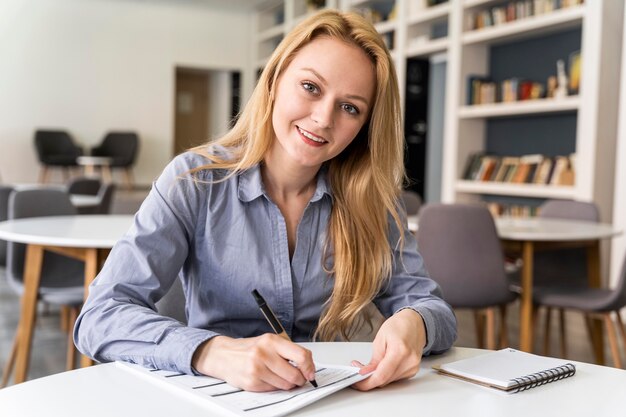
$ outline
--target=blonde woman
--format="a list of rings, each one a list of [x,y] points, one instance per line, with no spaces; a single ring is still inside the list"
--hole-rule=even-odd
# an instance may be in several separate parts
[[[127,235],[116,245],[95,282],[75,327],[75,340],[80,350],[99,361],[124,360],[159,368],[214,376],[247,390],[289,389],[315,379],[315,367],[309,350],[273,334],[250,293],[254,288],[263,294],[293,341],[349,340],[367,305],[373,302],[386,318],[375,337],[371,361],[361,371],[374,373],[355,387],[364,391],[416,375],[422,355],[447,350],[456,338],[456,322],[450,307],[441,300],[438,286],[428,277],[398,202],[403,177],[403,145],[397,83],[390,55],[373,27],[356,14],[325,11],[308,18],[286,36],[267,63],[250,100],[234,128],[222,138],[174,158],[156,182]],[[186,298],[187,326],[155,313],[155,305],[180,274]]]

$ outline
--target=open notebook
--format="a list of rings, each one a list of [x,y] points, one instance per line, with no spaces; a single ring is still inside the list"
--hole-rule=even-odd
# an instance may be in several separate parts
[[[575,375],[575,366],[565,360],[541,356],[506,348],[501,350],[470,358],[432,367],[439,373],[482,385],[513,393],[522,391]]]
[[[261,393],[247,392],[230,385],[221,380],[206,376],[193,376],[170,371],[157,370],[145,368],[139,365],[122,362],[115,362],[119,367],[143,376],[153,382],[177,391],[214,409],[220,409],[226,414],[238,416],[263,417],[276,417],[285,415],[303,407],[368,377],[370,375],[359,375],[359,368],[344,366],[316,364],[316,380],[318,384],[318,389],[308,383],[303,386],[287,391],[274,391]]]

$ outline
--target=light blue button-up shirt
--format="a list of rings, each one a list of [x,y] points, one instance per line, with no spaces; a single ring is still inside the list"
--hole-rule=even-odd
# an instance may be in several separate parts
[[[203,170],[198,176],[207,182],[192,181],[186,173],[193,168],[208,163],[204,158],[192,153],[185,153],[175,158],[162,173],[135,217],[133,226],[112,250],[101,272],[91,286],[89,296],[77,321],[74,333],[75,341],[80,351],[100,361],[124,360],[152,367],[190,373],[193,353],[200,344],[214,336],[251,337],[272,331],[250,293],[255,288],[262,294],[294,341],[310,341],[317,325],[324,303],[330,298],[334,279],[323,270],[323,252],[332,203],[332,194],[323,169],[318,176],[316,191],[305,209],[297,230],[296,248],[290,261],[286,225],[281,212],[264,191],[260,170],[257,166],[223,181],[224,171]],[[395,244],[393,273],[389,282],[373,301],[384,316],[388,317],[403,308],[412,308],[423,316],[427,332],[426,354],[449,349],[456,337],[456,320],[450,307],[440,299],[440,289],[427,275],[414,238],[405,225],[405,244],[401,251]],[[186,297],[187,325],[156,314],[155,304],[171,286],[179,275]],[[397,242],[399,233],[392,221],[389,242]]]

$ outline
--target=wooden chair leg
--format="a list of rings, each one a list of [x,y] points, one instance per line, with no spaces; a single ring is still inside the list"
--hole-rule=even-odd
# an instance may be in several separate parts
[[[566,329],[565,310],[561,308],[559,311],[559,316],[560,336],[561,358],[567,358],[567,346],[566,342],[567,340],[566,333]]]
[[[60,309],[60,329],[65,333],[69,330],[68,321],[69,320],[70,308],[69,306],[63,305]]]
[[[486,317],[487,339],[487,349],[492,350],[496,350],[496,340],[495,329],[496,325],[495,320],[495,307],[491,307],[485,310]]]
[[[508,332],[507,319],[507,305],[499,305],[500,317],[500,344],[499,348],[501,349],[505,348],[509,346]]]
[[[133,179],[132,168],[128,167],[122,170],[124,176],[124,180],[125,184],[127,190],[132,190],[134,181]]]
[[[624,348],[626,351],[626,329],[623,322],[621,318],[620,311],[618,310],[619,311],[615,311],[619,330],[621,335]]]
[[[40,183],[44,184],[48,182],[49,173],[49,169],[47,165],[43,165],[41,168],[39,178],[39,183]]]
[[[68,322],[69,331],[68,332],[67,343],[66,366],[66,370],[71,370],[75,369],[76,357],[76,349],[74,345],[73,338],[73,326],[78,316],[79,312],[79,306],[72,306],[68,307],[69,311]]]
[[[602,314],[607,331],[608,337],[614,364],[615,368],[622,368],[622,364],[619,350],[617,341],[617,337],[613,323],[610,313],[604,313]]]
[[[549,356],[550,351],[550,329],[551,323],[552,307],[546,307],[544,330],[543,351],[543,355]]]
[[[7,386],[9,380],[14,368],[16,355],[18,347],[19,339],[19,328],[16,332],[13,342],[11,350],[4,369],[3,374],[2,380],[2,384],[0,388],[3,388]]]
[[[479,310],[475,310],[474,313],[475,325],[477,344],[478,348],[483,349],[485,348],[484,339],[485,335],[484,320],[484,315],[483,311]]]

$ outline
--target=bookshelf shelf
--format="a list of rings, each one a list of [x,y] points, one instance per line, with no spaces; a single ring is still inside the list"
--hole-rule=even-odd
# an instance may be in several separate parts
[[[462,43],[466,45],[475,44],[481,44],[501,43],[505,41],[509,41],[541,36],[572,27],[580,26],[585,13],[586,4],[557,10],[550,13],[530,17],[498,25],[465,32],[462,36]]]
[[[390,32],[396,30],[397,25],[397,21],[395,20],[389,20],[385,21],[379,22],[374,25],[377,31],[382,34]]]
[[[442,38],[415,44],[414,46],[409,45],[405,51],[405,56],[409,58],[415,57],[426,56],[441,52],[446,51],[449,45],[449,42],[447,38]]]
[[[561,99],[550,99],[530,100],[505,103],[500,103],[466,106],[461,107],[459,111],[459,118],[465,119],[502,117],[551,113],[577,111],[580,106],[580,98],[577,96],[572,96]]]
[[[463,2],[463,6],[466,10],[467,9],[475,7],[487,5],[491,3],[494,3],[498,0],[464,0]]]
[[[450,12],[451,6],[449,2],[442,4],[421,9],[415,12],[408,18],[407,23],[409,25],[419,24],[431,22],[446,19]]]
[[[572,186],[538,185],[536,184],[515,184],[481,181],[459,180],[456,184],[456,191],[463,193],[522,197],[539,198],[552,198],[571,199],[576,197],[576,188]]]

